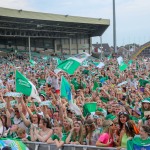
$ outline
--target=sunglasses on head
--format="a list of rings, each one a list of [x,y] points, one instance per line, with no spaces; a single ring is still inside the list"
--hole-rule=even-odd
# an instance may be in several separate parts
[[[74,125],[75,123],[82,124],[82,122],[80,121],[74,121]]]
[[[111,126],[115,125],[113,124],[113,123],[109,125]]]
[[[119,112],[119,115],[128,115],[128,113],[126,112]]]

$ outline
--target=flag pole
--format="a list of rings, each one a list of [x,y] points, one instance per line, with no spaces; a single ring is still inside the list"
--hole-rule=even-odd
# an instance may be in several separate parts
[[[29,58],[31,61],[31,53],[30,40],[30,35],[28,38],[29,50]]]

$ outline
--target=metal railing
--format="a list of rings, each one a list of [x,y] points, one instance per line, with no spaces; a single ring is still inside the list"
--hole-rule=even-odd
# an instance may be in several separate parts
[[[109,147],[100,147],[85,145],[76,145],[66,144],[62,147],[61,148],[57,148],[56,145],[52,144],[48,144],[40,142],[23,142],[28,146],[29,150],[59,150],[57,149],[62,150],[117,150],[117,148]]]

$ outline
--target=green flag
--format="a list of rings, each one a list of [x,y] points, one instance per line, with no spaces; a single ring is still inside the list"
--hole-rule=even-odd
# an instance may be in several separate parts
[[[128,63],[130,66],[133,62],[133,60],[129,60]]]
[[[128,66],[127,64],[123,62],[120,66],[119,64],[119,70],[122,71],[126,70]]]
[[[38,64],[33,60],[29,60],[30,64],[33,65]]]
[[[6,138],[1,138],[0,143],[0,147],[1,149],[6,146],[11,147],[12,150],[29,150],[29,148],[20,140],[12,139],[8,138],[10,139]]]
[[[88,60],[87,62],[86,60],[82,62],[82,66],[86,67],[90,66],[88,64]]]
[[[63,98],[65,98],[69,101],[68,102],[72,101],[72,98],[71,87],[69,83],[65,77],[63,75],[61,78],[61,83],[60,92],[60,96]]]
[[[57,64],[58,65],[63,62],[59,59],[61,58],[56,57],[52,59],[56,60]]]
[[[83,107],[83,115],[85,116],[89,114],[94,113],[96,111],[97,103],[96,102],[93,102],[89,103],[85,103]]]
[[[76,113],[77,115],[81,115],[82,114],[80,109],[79,108],[73,101],[72,96],[71,87],[69,83],[65,77],[63,75],[61,78],[60,95],[62,98],[66,98],[67,102],[68,101],[70,109]]]
[[[149,136],[146,140],[142,140],[138,134],[137,136],[135,136],[132,140],[128,140],[127,143],[127,150],[150,150],[150,138]]]
[[[42,60],[48,60],[48,57],[46,56],[42,58],[44,59]]]
[[[48,106],[50,108],[54,108],[54,107],[50,101],[49,100],[41,102],[39,106]]]
[[[107,59],[110,60],[112,57],[110,54]]]
[[[62,70],[71,75],[75,74],[74,73],[84,60],[88,58],[90,55],[86,53],[81,53],[83,54],[79,54],[73,57],[71,57],[65,60],[57,66],[57,68]]]
[[[39,102],[41,101],[35,86],[22,74],[18,71],[16,69],[16,74],[15,81],[16,85],[15,83],[16,88],[16,92],[20,92],[27,96],[31,96],[31,97],[35,98],[36,101]]]
[[[94,81],[94,85],[92,90],[95,91],[96,91],[96,90],[99,86],[97,82],[98,81]]]

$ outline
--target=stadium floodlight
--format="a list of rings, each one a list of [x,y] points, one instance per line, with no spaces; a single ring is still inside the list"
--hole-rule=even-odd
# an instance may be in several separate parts
[[[115,6],[115,0],[113,0],[113,40],[114,52],[116,53],[117,52],[116,39],[116,19]]]

